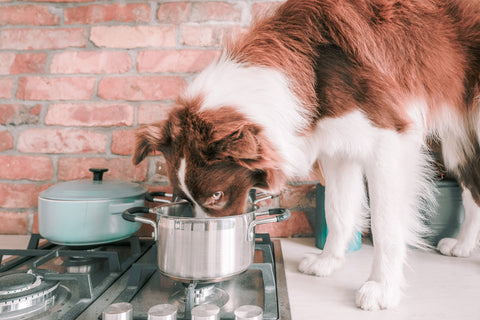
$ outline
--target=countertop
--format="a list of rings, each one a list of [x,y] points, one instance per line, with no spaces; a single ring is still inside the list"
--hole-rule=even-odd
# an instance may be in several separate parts
[[[401,319],[416,320],[443,320],[480,320],[480,248],[476,250],[471,258],[460,258],[446,257],[434,252],[427,252],[413,249],[409,253],[408,266],[405,271],[407,282],[405,293],[400,305],[394,309],[371,312],[361,310],[356,307],[354,302],[355,292],[364,282],[368,278],[373,255],[373,247],[366,240],[359,251],[348,253],[343,267],[335,272],[332,276],[324,278],[302,274],[298,271],[297,267],[305,253],[319,253],[320,249],[314,248],[314,238],[282,238],[281,241],[285,267],[290,304],[293,320],[341,320],[345,319],[368,320],[386,319],[391,320]],[[0,235],[0,248],[22,249],[26,247],[29,237]]]
[[[430,252],[414,249],[410,250],[408,258],[408,266],[405,271],[407,283],[403,298],[399,306],[394,309],[378,311],[363,311],[355,306],[355,292],[368,279],[373,256],[373,246],[365,240],[362,244],[361,249],[355,252],[347,253],[345,264],[331,276],[324,278],[301,274],[298,270],[298,265],[305,253],[318,253],[322,250],[314,248],[314,238],[292,238],[281,240],[286,272],[289,299],[294,320],[336,320],[351,319],[360,320],[364,319],[369,320],[385,319],[392,320],[400,319],[405,320],[443,320],[480,320],[480,249],[478,248],[470,258],[461,258],[447,257],[435,252]]]

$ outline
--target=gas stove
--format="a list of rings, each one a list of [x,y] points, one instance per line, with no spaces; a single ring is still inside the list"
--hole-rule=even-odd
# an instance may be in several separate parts
[[[256,234],[254,263],[244,273],[220,282],[206,284],[194,282],[186,283],[177,281],[160,273],[157,267],[156,246],[152,240],[135,237],[113,243],[84,247],[69,247],[57,245],[42,240],[39,235],[32,235],[27,248],[20,250],[0,249],[0,258],[5,257],[0,264],[0,319],[82,319],[87,320],[102,319],[102,313],[112,305],[127,302],[133,307],[133,320],[148,319],[148,309],[159,304],[170,304],[177,308],[177,319],[191,319],[191,311],[196,305],[213,304],[220,308],[220,319],[234,319],[234,309],[248,304],[263,308],[263,319],[268,320],[280,319],[291,320],[281,246],[280,241],[270,239],[269,234]]]

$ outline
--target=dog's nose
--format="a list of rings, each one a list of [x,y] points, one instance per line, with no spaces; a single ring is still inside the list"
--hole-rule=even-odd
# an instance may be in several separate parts
[[[195,204],[194,207],[194,214],[195,218],[205,218],[209,216],[203,209],[201,206]]]
[[[192,201],[186,197],[179,196],[178,194],[174,193],[173,196],[173,200],[174,202],[178,202],[184,200],[188,201],[191,205],[192,203]]]

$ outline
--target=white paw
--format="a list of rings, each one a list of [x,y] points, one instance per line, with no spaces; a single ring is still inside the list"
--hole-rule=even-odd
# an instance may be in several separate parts
[[[400,288],[393,288],[375,281],[367,281],[359,290],[356,295],[356,305],[362,309],[371,311],[375,310],[388,309],[397,306],[400,300],[401,292]]]
[[[470,256],[475,246],[464,242],[460,242],[456,239],[452,238],[443,238],[438,242],[437,248],[442,254],[447,256],[466,257]]]
[[[328,254],[322,253],[320,254],[309,254],[303,259],[299,265],[299,271],[303,273],[308,274],[319,276],[327,276],[331,274],[343,264],[343,258],[335,257]]]

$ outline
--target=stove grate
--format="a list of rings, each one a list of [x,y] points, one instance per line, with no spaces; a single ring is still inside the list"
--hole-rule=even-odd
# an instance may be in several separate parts
[[[0,276],[14,272],[26,272],[30,270],[36,274],[41,274],[43,281],[59,283],[59,290],[66,293],[60,305],[55,304],[51,310],[47,310],[47,305],[43,310],[42,316],[34,314],[32,318],[26,315],[17,315],[22,319],[57,319],[74,319],[104,292],[147,251],[154,243],[150,240],[141,240],[137,237],[133,237],[113,243],[103,244],[93,248],[83,248],[55,245],[48,242],[39,246],[40,235],[32,235],[27,249],[20,250],[14,249],[0,249],[0,259],[6,255],[15,257],[0,265]],[[44,318],[43,313],[52,312],[56,314],[48,315]],[[46,300],[48,305],[54,305]]]

